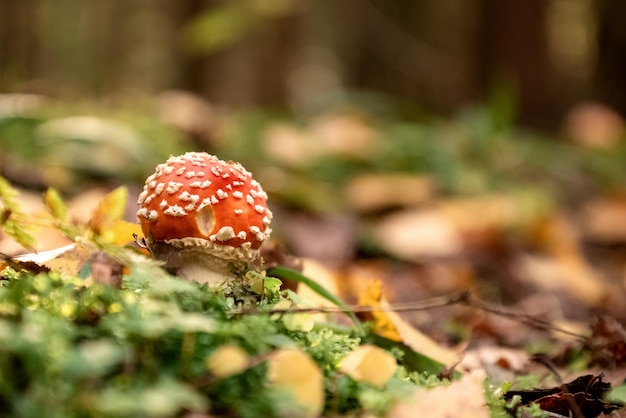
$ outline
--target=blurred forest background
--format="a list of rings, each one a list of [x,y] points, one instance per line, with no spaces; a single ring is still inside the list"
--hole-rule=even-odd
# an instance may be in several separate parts
[[[555,127],[563,113],[579,100],[596,99],[624,114],[626,107],[624,75],[626,71],[626,36],[622,24],[626,8],[620,0],[537,0],[502,2],[495,0],[454,1],[444,0],[397,1],[367,0],[242,0],[224,1],[178,0],[97,1],[59,0],[52,2],[26,0],[0,2],[0,88],[5,92],[27,92],[80,99],[118,95],[154,94],[169,89],[181,89],[198,94],[217,104],[236,107],[253,105],[286,108],[296,112],[314,112],[361,94],[364,101],[385,95],[427,111],[450,114],[472,103],[484,101],[494,89],[505,89],[518,106],[522,120],[537,126]]]
[[[513,303],[541,289],[583,301],[583,307],[613,306],[618,317],[626,297],[626,213],[624,117],[626,113],[626,3],[620,0],[526,0],[522,1],[244,0],[214,1],[188,0],[100,0],[3,1],[0,9],[0,174],[17,186],[37,193],[52,185],[75,202],[74,216],[80,219],[105,191],[122,184],[138,195],[145,178],[166,156],[191,150],[206,151],[243,163],[268,190],[276,217],[274,239],[296,253],[345,270],[344,276],[369,276],[361,269],[351,273],[354,260],[391,259],[389,264],[377,265],[372,275],[400,283],[393,298],[408,299],[475,286],[484,296]],[[39,249],[55,248],[60,243],[40,233]],[[14,243],[0,239],[0,251],[10,255],[19,252]],[[562,309],[583,318],[586,310],[575,304]],[[127,218],[134,221],[135,204],[131,198]]]

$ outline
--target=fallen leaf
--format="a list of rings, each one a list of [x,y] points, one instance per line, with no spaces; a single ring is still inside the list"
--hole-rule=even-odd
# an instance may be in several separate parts
[[[505,347],[490,345],[476,348],[465,351],[461,361],[458,366],[459,370],[471,371],[484,370],[494,381],[512,381],[518,375],[522,373],[529,364],[529,355],[522,350]]]
[[[106,236],[109,241],[113,243],[122,246],[130,243],[134,241],[134,236],[142,236],[142,233],[140,225],[135,223],[131,223],[124,221],[116,221],[113,225]]]
[[[396,341],[401,341],[401,337],[396,327],[391,320],[388,314],[380,310],[375,310],[370,313],[364,314],[363,315],[367,321],[369,319],[373,320],[375,333],[391,340]],[[382,289],[382,282],[379,280],[372,280],[366,290],[359,294],[359,305],[369,307],[380,308],[383,298]]]
[[[361,115],[354,113],[343,112],[323,115],[314,120],[310,127],[310,132],[316,147],[320,149],[326,155],[338,155],[366,159],[374,155],[378,149],[379,143],[379,137],[376,131],[368,124],[366,119]]]
[[[268,128],[263,137],[263,148],[265,153],[271,158],[289,167],[302,168],[306,167],[316,160],[322,153],[310,136],[307,131],[286,123],[275,123]]]
[[[271,355],[268,361],[268,380],[270,384],[276,388],[291,394],[293,397],[303,408],[302,414],[297,414],[297,416],[306,417],[317,417],[322,411],[324,407],[324,400],[325,396],[324,391],[323,376],[321,371],[314,361],[307,354],[302,351],[294,349],[283,349],[277,351]]]
[[[305,258],[302,261],[302,274],[314,281],[334,295],[338,295],[337,274],[334,270],[325,266],[321,263],[313,259]],[[336,306],[329,301],[318,294],[307,286],[298,286],[298,295],[309,305],[319,307],[325,307]]]
[[[18,262],[31,262],[49,269],[53,271],[57,271],[63,274],[76,276],[91,255],[91,250],[77,244],[73,243],[63,247],[38,253],[26,254],[14,257]]]
[[[404,320],[398,313],[393,311],[393,305],[388,302],[384,296],[382,290],[382,283],[377,280],[373,280],[364,293],[360,294],[360,304],[381,309],[371,313],[371,317],[374,321],[376,333],[384,337],[394,341],[400,341],[415,351],[440,363],[446,366],[452,365],[457,361],[459,356],[453,351],[439,344],[435,341]]]
[[[421,417],[444,418],[458,417],[469,418],[489,418],[490,414],[484,392],[484,384],[485,376],[483,372],[473,372],[465,375],[459,380],[453,382],[446,386],[440,386],[430,389],[417,389],[409,401],[402,402],[392,408],[388,416],[396,418],[408,418]]]
[[[242,372],[249,366],[249,356],[243,349],[235,345],[226,344],[219,347],[206,358],[205,362],[208,370],[214,375],[219,378],[225,378]]]
[[[116,224],[121,220],[124,215],[128,193],[126,187],[119,187],[108,194],[103,198],[93,212],[88,225],[91,230],[96,234],[101,236],[106,240],[110,242],[114,236],[113,229]]]
[[[605,413],[607,414],[624,406],[620,404],[605,402],[603,398],[611,388],[611,384],[603,381],[603,374],[595,376],[591,375],[581,376],[560,386],[546,389],[537,389],[521,391],[508,391],[504,396],[507,401],[511,401],[514,396],[520,396],[522,405],[528,406],[534,403],[539,405],[542,410],[561,416],[583,416],[587,418],[593,418]]]
[[[620,141],[625,128],[624,120],[616,111],[603,104],[591,102],[584,102],[577,105],[570,110],[566,116],[564,130],[567,136],[577,144],[593,148],[610,148],[616,146]]]
[[[398,331],[402,342],[417,352],[434,360],[446,366],[450,366],[456,363],[460,356],[452,350],[438,343],[407,322],[396,312],[392,312],[392,307],[383,298],[381,305],[386,311],[387,315]]]
[[[592,362],[604,366],[610,366],[613,368],[626,364],[626,331],[621,323],[609,316],[603,315],[596,318],[591,326],[592,334],[588,341],[589,348],[592,355]]]
[[[355,380],[375,386],[382,387],[389,381],[394,374],[397,368],[397,363],[395,357],[390,353],[374,345],[366,344],[359,347],[350,353],[340,361],[339,367],[340,371],[346,374]]]
[[[434,191],[434,183],[431,177],[402,174],[372,175],[366,174],[352,179],[346,186],[344,190],[345,199],[348,206],[359,211],[373,211],[399,207],[409,207],[424,203],[433,199]]]
[[[462,239],[456,226],[450,219],[436,210],[412,209],[391,214],[381,220],[376,230],[376,242],[387,252],[402,259],[415,261],[422,258],[437,257],[447,257],[459,255],[463,249]]]
[[[516,264],[516,269],[521,277],[529,281],[539,288],[547,290],[562,290],[572,295],[591,306],[597,306],[607,296],[606,289],[602,284],[602,278],[583,260],[577,257],[573,258],[558,258],[534,255],[520,255]]]
[[[596,199],[586,203],[582,209],[582,216],[581,220],[583,233],[585,234],[585,238],[595,242],[606,244],[626,243],[626,199],[622,197],[617,198],[606,198]]]
[[[276,315],[282,322],[285,327],[286,328],[291,331],[299,331],[308,332],[312,330],[315,324],[314,316],[312,314],[305,312],[300,313],[284,313]],[[275,310],[288,310],[292,309],[297,310],[298,306],[294,305],[291,301],[284,299],[277,303],[273,308]],[[306,305],[301,307],[306,308]]]

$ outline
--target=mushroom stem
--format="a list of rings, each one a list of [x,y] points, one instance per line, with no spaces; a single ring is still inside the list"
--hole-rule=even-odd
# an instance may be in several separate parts
[[[207,283],[211,286],[218,286],[225,282],[234,278],[229,265],[232,263],[236,265],[244,263],[238,260],[229,260],[213,256],[200,249],[194,248],[180,248],[162,241],[153,243],[152,251],[154,257],[164,262],[166,267],[170,270],[174,271],[177,275],[188,280],[196,281],[200,283]]]

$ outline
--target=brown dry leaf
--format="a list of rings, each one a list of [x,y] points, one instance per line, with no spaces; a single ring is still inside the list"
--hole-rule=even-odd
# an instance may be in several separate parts
[[[585,146],[593,148],[611,148],[618,144],[622,137],[625,127],[624,120],[617,112],[603,104],[590,102],[585,102],[576,106],[570,110],[566,117],[564,129],[567,136],[576,143]]]
[[[587,238],[596,242],[609,244],[626,242],[626,198],[622,197],[616,198],[606,198],[596,199],[586,203],[583,208],[581,221],[583,230]]]
[[[465,374],[459,381],[454,381],[447,386],[439,386],[432,389],[420,389],[415,391],[410,401],[404,402],[397,405],[390,411],[389,416],[396,418],[412,418],[416,417],[447,418],[457,417],[470,418],[490,418],[490,413],[484,393],[484,385],[485,375],[482,371]]]
[[[596,364],[615,367],[626,363],[626,331],[623,325],[614,318],[609,316],[601,316],[596,318],[592,326],[592,335],[589,339],[589,346],[592,356],[592,361]]]
[[[357,381],[380,387],[384,386],[394,374],[397,368],[397,363],[395,357],[390,353],[374,345],[368,344],[359,347],[350,353],[340,361],[339,367],[341,371]]]
[[[575,258],[569,259],[560,259],[551,257],[528,255],[519,257],[516,269],[521,277],[532,282],[535,286],[547,290],[561,290],[567,292],[588,305],[596,306],[604,300],[607,295],[600,276],[587,264]]]
[[[477,197],[447,199],[438,206],[439,211],[445,216],[449,218],[458,230],[467,248],[478,246],[488,243],[504,232],[513,229],[523,232],[531,229],[552,210],[552,204],[547,196],[531,191],[521,191],[515,194],[490,194]]]
[[[345,199],[349,207],[359,211],[372,211],[396,207],[407,207],[425,203],[433,199],[434,191],[434,183],[431,177],[403,174],[371,175],[367,174],[356,177],[348,183],[344,191]]]
[[[537,243],[546,255],[540,256],[534,256],[528,255],[520,257],[519,264],[520,274],[542,288],[551,289],[558,288],[564,290],[590,305],[595,306],[602,302],[608,295],[608,288],[599,274],[590,264],[583,255],[577,228],[563,216],[555,214],[536,227],[536,237]]]
[[[394,213],[382,219],[378,226],[376,233],[377,242],[384,250],[397,257],[407,260],[414,260],[423,258],[456,256],[462,252],[463,246],[462,238],[457,227],[449,218],[438,210],[412,209]]]
[[[315,142],[305,130],[289,124],[283,123],[275,123],[268,128],[265,133],[263,139],[263,148],[265,153],[271,158],[287,166],[297,168],[302,168],[307,166],[316,160],[322,154]]]
[[[352,114],[344,113],[340,114],[329,114],[314,120],[308,129],[303,129],[290,124],[282,123],[275,123],[266,130],[263,140],[263,148],[266,154],[277,161],[290,167],[301,168],[308,166],[317,159],[327,155],[338,155],[359,158],[369,158],[375,153],[379,143],[377,133],[362,118]]]
[[[484,371],[492,378],[497,381],[511,381],[529,366],[529,354],[522,350],[498,346],[483,346],[466,351],[458,367],[459,370],[472,372],[477,371]]]
[[[358,158],[369,158],[378,150],[379,142],[379,138],[377,132],[369,125],[364,117],[355,113],[344,112],[340,113],[328,114],[315,119],[311,125],[310,130],[316,146],[320,148],[324,154],[331,155],[340,155]]]
[[[528,390],[510,390],[503,397],[508,402],[519,396],[521,405],[538,405],[542,410],[560,417],[564,416],[568,417],[577,416],[591,418],[608,414],[623,407],[622,403],[608,402],[603,399],[611,389],[611,383],[603,381],[604,373],[596,375],[589,374],[578,377],[571,381],[552,388],[540,388]]]
[[[318,417],[324,408],[324,393],[323,374],[311,357],[304,352],[296,349],[281,349],[272,354],[268,361],[268,380],[270,384],[276,388],[291,394],[293,397],[303,408],[302,414],[296,415],[303,417]]]

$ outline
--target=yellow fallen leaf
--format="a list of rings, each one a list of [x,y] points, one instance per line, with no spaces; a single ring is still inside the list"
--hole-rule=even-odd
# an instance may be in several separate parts
[[[105,196],[93,212],[89,224],[89,228],[96,234],[101,236],[108,241],[112,241],[113,235],[112,231],[117,222],[121,220],[125,211],[128,192],[125,187],[119,187]]]
[[[296,401],[303,407],[303,413],[296,415],[302,417],[316,417],[320,415],[324,406],[324,396],[323,376],[321,371],[311,357],[302,351],[295,349],[281,349],[271,355],[268,361],[268,373],[267,377],[270,384],[274,387],[291,394]]]
[[[417,352],[441,363],[449,366],[457,362],[459,356],[452,350],[438,343],[401,318],[398,313],[390,311],[391,307],[384,299],[380,306],[388,310],[387,315],[398,331],[402,342]]]
[[[119,245],[124,245],[129,243],[133,241],[135,237],[132,235],[142,236],[142,233],[140,225],[135,223],[131,223],[121,220],[114,223],[114,224],[108,233],[107,238],[109,238],[112,243]]]
[[[382,293],[382,283],[378,280],[374,280],[360,296],[359,303],[364,306],[368,306],[381,309],[379,311],[375,311],[371,314],[374,321],[376,333],[389,339],[402,342],[417,352],[433,359],[445,365],[451,365],[456,362],[458,357],[455,352],[439,344],[407,322],[396,312],[393,311],[393,307],[386,299]]]
[[[339,366],[341,371],[356,380],[365,383],[380,387],[384,386],[394,374],[397,367],[397,363],[395,357],[390,353],[374,345],[367,344],[359,347],[350,353],[341,361]]]
[[[208,370],[217,377],[223,378],[243,372],[249,365],[249,356],[243,349],[235,345],[223,345],[218,348],[206,358],[205,362]]]
[[[377,334],[389,339],[396,341],[401,341],[400,335],[397,329],[385,311],[374,311],[371,313],[374,323],[374,332]],[[383,297],[382,292],[382,282],[379,280],[373,280],[368,286],[365,291],[359,295],[359,305],[377,308],[381,307],[381,301]]]

